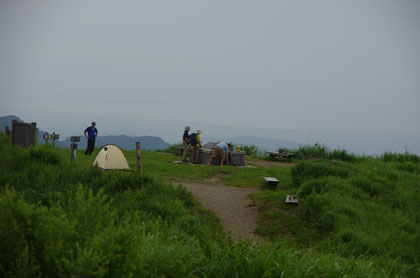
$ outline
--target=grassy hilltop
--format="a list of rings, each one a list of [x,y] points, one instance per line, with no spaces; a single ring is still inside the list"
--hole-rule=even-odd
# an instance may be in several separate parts
[[[0,132],[0,276],[7,277],[68,277],[340,277],[420,277],[420,157],[407,154],[386,154],[378,158],[353,156],[341,151],[329,152],[317,146],[298,149],[296,162],[288,166],[243,168],[172,164],[172,160],[180,160],[174,154],[159,152],[143,152],[143,175],[133,172],[103,171],[90,165],[94,157],[85,157],[80,150],[72,166],[69,161],[70,153],[68,149],[52,149],[47,146],[25,149],[11,146],[8,139]],[[262,177],[272,175],[281,181],[276,191],[262,190],[251,195],[260,213],[257,232],[269,240],[264,246],[245,241],[233,242],[223,232],[215,216],[201,207],[183,187],[173,187],[169,181],[184,179],[204,180],[217,174],[226,185],[244,187],[263,186]],[[286,207],[283,202],[287,194],[299,195],[300,204],[296,207]],[[124,151],[131,167],[135,169],[135,151]]]

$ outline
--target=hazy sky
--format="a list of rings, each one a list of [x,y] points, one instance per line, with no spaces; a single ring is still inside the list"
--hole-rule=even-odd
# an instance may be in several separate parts
[[[70,120],[73,113],[86,117],[83,127],[92,119],[102,123],[111,117],[137,119],[141,122],[153,119],[168,122],[201,122],[216,125],[300,130],[311,129],[409,133],[420,133],[420,1],[389,0],[273,1],[157,1],[88,0],[80,1],[38,1],[0,0],[0,116],[8,114],[24,115],[26,121],[48,118],[50,127]]]

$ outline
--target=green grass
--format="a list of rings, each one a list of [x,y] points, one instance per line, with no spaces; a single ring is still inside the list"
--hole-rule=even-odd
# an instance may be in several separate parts
[[[326,254],[334,253],[349,258],[366,257],[373,260],[382,267],[393,266],[393,271],[408,270],[407,275],[414,277],[420,276],[420,266],[418,260],[420,256],[420,180],[419,163],[413,162],[411,155],[409,161],[397,162],[385,162],[381,159],[369,158],[360,158],[357,162],[332,163],[328,161],[302,161],[291,169],[292,182],[288,191],[258,192],[252,196],[259,206],[261,213],[258,232],[275,239],[283,236],[296,245],[315,249]],[[300,203],[298,207],[288,207],[284,203],[286,193],[298,195]]]
[[[319,159],[323,159],[336,160],[350,162],[355,162],[357,159],[356,155],[350,154],[345,150],[341,149],[337,149],[329,150],[325,145],[318,143],[313,144],[315,145],[302,145],[297,149],[293,149],[283,148],[286,152],[294,154],[294,156],[292,160],[296,161],[296,160]],[[272,160],[287,161],[289,160],[281,157],[274,158],[266,157],[265,160]]]
[[[142,152],[143,176],[136,173],[135,151],[124,151],[132,171],[127,172],[113,171],[104,172],[91,165],[94,156],[83,156],[83,150],[79,150],[75,162],[70,164],[70,150],[43,146],[27,149],[10,146],[7,138],[0,132],[0,277],[59,277],[63,276],[114,277],[380,277],[415,277],[419,275],[418,261],[420,216],[419,209],[419,164],[412,159],[401,161],[367,158],[341,163],[325,161],[311,162],[305,161],[293,167],[246,168],[205,166],[171,163],[179,158],[172,154],[157,152]],[[281,181],[278,191],[264,190],[252,194],[261,214],[258,231],[271,239],[266,245],[254,245],[245,241],[233,242],[225,236],[215,216],[201,207],[184,188],[172,186],[167,180],[180,179],[201,180],[219,175],[224,184],[243,187],[263,186],[263,176],[275,176]],[[286,194],[299,195],[300,204],[296,207],[285,206],[284,199]]]

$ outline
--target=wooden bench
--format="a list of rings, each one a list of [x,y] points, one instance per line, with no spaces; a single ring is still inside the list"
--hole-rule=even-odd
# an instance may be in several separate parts
[[[276,189],[278,184],[279,184],[279,180],[274,177],[264,177],[264,180],[266,184],[267,184],[269,188],[273,190]]]
[[[269,157],[271,158],[280,157],[285,158],[290,161],[294,156],[294,154],[290,153],[284,153],[286,152],[281,153],[277,152],[268,152]]]

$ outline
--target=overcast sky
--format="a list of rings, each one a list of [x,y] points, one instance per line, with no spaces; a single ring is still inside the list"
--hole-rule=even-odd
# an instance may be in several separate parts
[[[79,1],[38,1],[0,0],[0,116],[11,114],[24,116],[27,121],[43,119],[51,126],[69,122],[73,113],[86,118],[85,127],[92,119],[102,123],[111,117],[122,119],[154,120],[178,123],[202,122],[215,125],[303,130],[341,130],[364,132],[420,133],[420,1],[391,0],[271,1],[156,1],[89,0]]]

